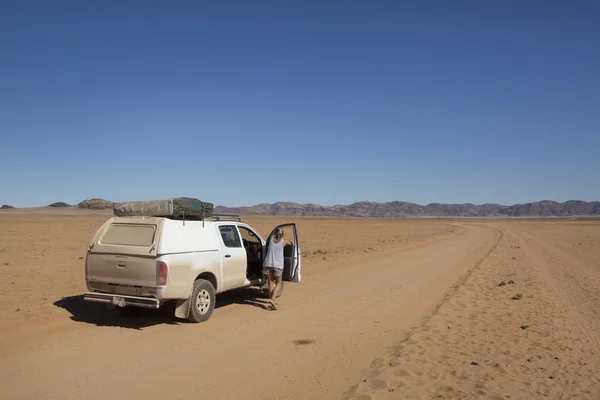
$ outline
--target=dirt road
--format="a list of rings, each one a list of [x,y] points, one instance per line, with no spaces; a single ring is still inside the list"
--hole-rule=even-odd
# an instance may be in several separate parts
[[[102,307],[85,307],[77,297],[66,299],[60,305],[73,313],[73,319],[82,322],[60,325],[53,329],[24,338],[3,341],[1,351],[4,367],[0,379],[4,398],[87,399],[113,398],[228,399],[239,398],[290,399],[338,397],[360,377],[362,371],[379,355],[398,341],[406,330],[417,324],[433,311],[450,287],[487,256],[502,236],[495,229],[467,226],[462,226],[449,235],[427,243],[355,262],[343,261],[326,269],[309,269],[300,285],[288,285],[279,311],[266,311],[262,300],[254,298],[249,291],[223,295],[210,321],[204,324],[169,324],[169,315],[139,315],[112,317]]]
[[[169,309],[118,315],[98,305],[83,304],[81,293],[85,290],[82,265],[86,242],[107,215],[40,213],[11,213],[0,214],[0,384],[2,399],[97,399],[114,398],[227,399],[303,399],[308,398],[397,399],[505,399],[562,398],[595,399],[600,381],[600,225],[599,221],[499,221],[298,219],[304,260],[302,284],[288,284],[278,311],[266,311],[264,301],[251,290],[220,295],[213,317],[205,324],[176,323]],[[284,218],[248,217],[248,221],[265,235]]]
[[[596,222],[561,222],[539,221],[533,222],[504,222],[493,224],[504,233],[496,248],[469,276],[426,323],[416,327],[394,347],[380,356],[346,394],[348,399],[524,399],[597,399],[600,385],[600,245],[600,224]]]

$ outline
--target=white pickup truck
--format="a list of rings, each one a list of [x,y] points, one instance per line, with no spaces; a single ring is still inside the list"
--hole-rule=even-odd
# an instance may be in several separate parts
[[[176,301],[175,316],[195,322],[202,322],[209,319],[215,306],[216,295],[230,290],[255,286],[264,288],[265,280],[262,271],[262,262],[270,236],[265,241],[250,225],[243,223],[238,216],[213,216],[200,220],[179,220],[162,217],[132,216],[118,216],[110,218],[96,233],[89,245],[85,265],[85,274],[88,291],[84,295],[85,301],[105,303],[110,306],[122,307],[126,306],[156,308],[169,301]],[[285,247],[283,281],[301,282],[301,256],[296,225],[291,223],[278,226],[284,230],[286,239],[291,240],[294,245]]]

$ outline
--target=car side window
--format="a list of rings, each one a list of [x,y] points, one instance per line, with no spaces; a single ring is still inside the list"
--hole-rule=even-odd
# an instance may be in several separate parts
[[[226,247],[242,247],[241,239],[235,226],[233,225],[225,225],[219,227],[220,232],[223,242]]]

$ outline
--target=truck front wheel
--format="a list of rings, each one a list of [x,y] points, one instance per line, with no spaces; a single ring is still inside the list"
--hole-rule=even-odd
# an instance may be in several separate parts
[[[198,323],[203,322],[209,319],[214,309],[215,303],[215,289],[209,281],[203,279],[197,279],[194,283],[192,294],[190,300],[190,310],[188,318],[190,321]]]

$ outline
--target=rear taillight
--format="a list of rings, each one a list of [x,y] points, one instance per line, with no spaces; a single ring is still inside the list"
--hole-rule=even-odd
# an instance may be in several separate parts
[[[167,284],[168,272],[168,268],[167,264],[161,261],[158,261],[156,265],[156,284],[159,286],[164,286]]]

